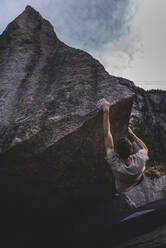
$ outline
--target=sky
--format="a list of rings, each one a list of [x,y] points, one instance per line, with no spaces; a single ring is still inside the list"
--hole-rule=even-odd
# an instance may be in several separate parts
[[[1,0],[0,19],[0,33],[2,33],[8,24],[20,14],[25,9],[26,5],[30,5],[38,11],[45,18],[50,21],[53,26],[58,38],[68,45],[72,47],[78,48],[88,52],[102,63],[107,71],[112,75],[126,78],[132,81],[137,85],[145,89],[161,89],[166,90],[166,71],[165,67],[166,63],[166,34],[165,30],[166,16],[166,0],[23,0]]]

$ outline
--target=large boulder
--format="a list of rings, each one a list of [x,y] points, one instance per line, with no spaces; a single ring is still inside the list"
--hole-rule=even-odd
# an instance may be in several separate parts
[[[166,199],[166,176],[162,176],[158,178],[151,178],[147,176],[144,175],[144,180],[139,184],[134,187],[127,192],[125,194],[129,202],[129,205],[134,205],[136,209],[137,208],[141,206],[143,206],[151,202],[154,202],[162,199]]]
[[[79,247],[85,247],[79,240],[86,234],[90,235],[92,243],[97,244],[102,238],[106,228],[113,224],[116,205],[111,198],[113,191],[113,178],[109,167],[104,159],[105,155],[103,138],[102,111],[96,111],[96,100],[105,97],[111,102],[110,119],[115,144],[118,138],[127,135],[127,129],[134,95],[133,84],[127,80],[110,76],[99,62],[85,52],[67,46],[58,39],[51,24],[45,20],[32,8],[28,6],[23,13],[10,23],[0,37],[0,166],[1,224],[3,228],[4,237],[13,235],[12,245],[14,240],[28,240],[30,231],[37,240],[42,242],[47,233],[52,236],[54,242],[56,226],[56,240],[59,234],[68,234],[68,240],[60,236],[60,242],[77,239]],[[17,230],[15,223],[20,224]],[[32,217],[25,220],[25,216]],[[36,216],[40,217],[35,221]],[[51,224],[55,227],[50,228]]]
[[[58,39],[51,24],[42,18],[39,13],[29,6],[27,6],[24,12],[11,23],[7,27],[0,37],[0,129],[1,171],[26,176],[34,177],[41,180],[45,180],[56,185],[59,189],[66,188],[74,189],[90,185],[98,185],[96,184],[108,185],[112,181],[110,173],[104,159],[105,154],[104,150],[102,120],[102,113],[96,109],[96,101],[103,97],[107,98],[111,104],[111,127],[115,142],[119,137],[127,135],[126,134],[132,103],[133,93],[128,87],[120,84],[118,79],[108,74],[102,65],[87,53],[67,46]],[[111,189],[111,185],[107,188]]]

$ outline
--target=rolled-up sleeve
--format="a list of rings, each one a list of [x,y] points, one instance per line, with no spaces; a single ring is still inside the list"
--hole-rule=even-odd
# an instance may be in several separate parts
[[[138,158],[144,161],[145,163],[148,159],[149,161],[149,159],[148,155],[141,151],[138,151],[136,154],[137,158]]]
[[[135,163],[136,168],[137,166],[138,172],[139,173],[141,173],[145,170],[146,162],[149,158],[148,155],[141,151],[138,151],[135,155],[135,160],[136,158]]]
[[[110,152],[105,158],[108,163],[111,167],[113,169],[117,168],[117,166],[119,163],[119,157],[117,153],[113,150],[110,151]]]

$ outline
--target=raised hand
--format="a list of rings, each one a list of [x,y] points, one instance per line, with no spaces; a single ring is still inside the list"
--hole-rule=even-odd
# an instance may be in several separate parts
[[[102,99],[101,100],[101,107],[104,113],[105,112],[109,112],[110,107],[110,103],[104,98]]]

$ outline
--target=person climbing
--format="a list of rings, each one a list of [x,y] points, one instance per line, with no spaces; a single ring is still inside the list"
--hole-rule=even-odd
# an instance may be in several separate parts
[[[103,111],[103,122],[104,136],[104,140],[106,155],[106,159],[108,163],[111,167],[113,174],[115,178],[115,186],[118,193],[126,192],[127,191],[142,181],[145,168],[146,161],[148,160],[148,149],[142,140],[138,138],[130,128],[128,128],[128,133],[133,139],[138,149],[137,149],[136,153],[133,153],[133,146],[129,139],[125,138],[119,139],[117,143],[116,151],[114,147],[114,143],[110,128],[109,112],[110,108],[110,103],[104,98],[100,100],[100,106]]]

